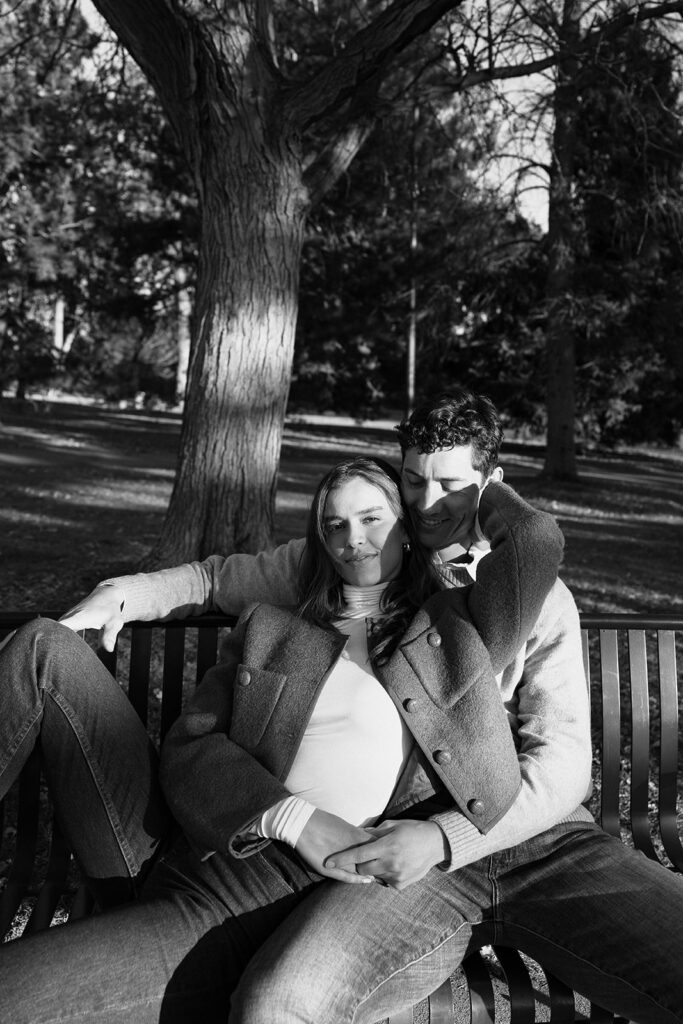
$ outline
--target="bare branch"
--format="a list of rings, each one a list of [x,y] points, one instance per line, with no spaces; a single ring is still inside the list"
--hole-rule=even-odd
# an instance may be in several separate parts
[[[307,170],[304,176],[304,182],[308,188],[311,205],[315,205],[346,171],[353,159],[372,131],[376,120],[370,116],[357,120],[353,120],[337,133],[333,139],[326,145]]]

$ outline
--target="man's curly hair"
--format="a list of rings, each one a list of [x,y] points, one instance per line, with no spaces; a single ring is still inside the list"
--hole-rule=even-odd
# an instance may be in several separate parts
[[[503,434],[500,418],[494,405],[488,397],[474,393],[464,388],[456,388],[418,407],[396,427],[403,456],[410,449],[414,448],[421,453],[432,453],[438,450],[471,444],[473,451],[473,468],[487,476],[496,468]]]

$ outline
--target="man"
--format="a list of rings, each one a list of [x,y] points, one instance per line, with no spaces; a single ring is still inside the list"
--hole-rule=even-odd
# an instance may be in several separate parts
[[[348,870],[385,879],[391,887],[347,885],[317,892],[300,906],[254,958],[233,1001],[231,1019],[249,1024],[265,1021],[374,1021],[427,994],[456,967],[472,942],[508,942],[540,959],[564,980],[596,1002],[643,1024],[683,1023],[683,883],[599,830],[582,804],[590,779],[590,735],[577,610],[567,588],[557,581],[526,636],[520,636],[518,654],[497,677],[517,748],[522,787],[510,808],[488,832],[479,831],[471,818],[453,809],[436,811],[429,829],[408,817],[382,822],[369,843],[331,855],[324,864],[330,877],[342,879]],[[402,452],[402,489],[421,542],[433,552],[449,585],[463,585],[475,571],[481,583],[499,541],[487,529],[498,521],[488,508],[487,485],[502,478],[497,459],[502,435],[498,416],[488,399],[460,390],[420,408],[398,428]],[[101,628],[109,648],[125,619],[180,616],[216,607],[235,614],[254,600],[293,606],[302,541],[294,541],[268,554],[209,558],[204,562],[106,581],[62,620],[74,629]],[[526,557],[523,538],[524,503],[519,503],[513,559]],[[474,736],[470,758],[478,756]],[[513,567],[508,585],[516,586]]]

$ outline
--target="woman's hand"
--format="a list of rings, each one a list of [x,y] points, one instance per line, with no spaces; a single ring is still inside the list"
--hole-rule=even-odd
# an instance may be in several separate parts
[[[367,830],[372,838],[357,849],[350,849],[328,859],[325,868],[370,874],[373,879],[396,890],[401,890],[424,877],[431,868],[449,859],[450,853],[444,833],[435,821],[403,819],[383,821],[379,826]]]
[[[325,877],[353,884],[374,882],[374,877],[357,873],[354,866],[349,869],[325,866],[324,862],[327,858],[351,848],[357,848],[373,839],[373,835],[364,829],[350,824],[336,815],[316,809],[308,821],[295,845],[295,849],[311,868]]]

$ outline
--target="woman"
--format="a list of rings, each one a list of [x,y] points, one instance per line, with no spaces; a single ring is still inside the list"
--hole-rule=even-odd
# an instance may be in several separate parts
[[[30,624],[0,654],[10,726],[0,732],[2,785],[16,774],[38,733],[64,829],[104,905],[136,888],[142,898],[108,913],[5,946],[0,955],[0,1017],[14,1021],[223,1021],[232,992],[249,959],[297,904],[328,878],[360,885],[377,880],[370,863],[355,875],[325,865],[332,854],[370,839],[368,828],[380,818],[407,814],[421,826],[426,859],[435,865],[446,856],[440,825],[429,817],[455,807],[485,832],[507,810],[520,784],[516,754],[488,656],[460,593],[442,593],[428,563],[413,545],[394,470],[377,459],[353,459],[325,476],[313,500],[302,577],[302,601],[296,614],[263,605],[247,610],[227,641],[219,664],[207,674],[185,714],[171,730],[162,752],[161,778],[166,798],[182,832],[169,839],[167,812],[156,786],[153,758],[144,732],[125,707],[125,699],[82,644],[59,625]],[[459,758],[459,738],[475,729],[495,752],[474,771]],[[502,659],[507,636],[517,636],[519,608],[500,608],[501,629],[493,644]],[[20,685],[17,672],[31,663],[30,685]],[[97,803],[96,828],[82,808]],[[475,585],[469,603],[477,607]]]

